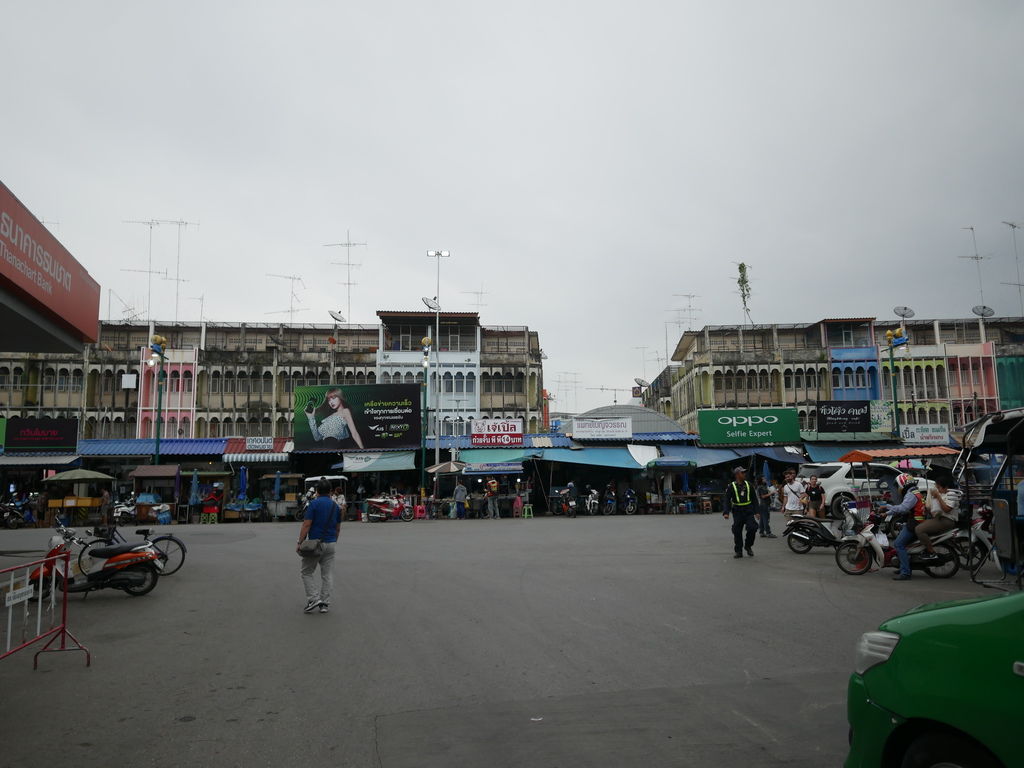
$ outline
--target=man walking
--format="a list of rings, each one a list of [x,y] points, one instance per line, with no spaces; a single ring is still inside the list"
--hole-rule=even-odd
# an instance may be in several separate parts
[[[806,487],[801,480],[797,479],[795,469],[791,467],[785,470],[784,475],[784,483],[782,487],[782,491],[784,496],[784,504],[783,509],[784,515],[788,517],[794,514],[803,514],[804,510],[804,499]]]
[[[758,477],[755,491],[757,499],[757,510],[759,517],[759,529],[761,537],[772,538],[777,538],[771,531],[770,524],[770,514],[772,498],[775,494],[775,489],[767,483],[764,477]]]
[[[331,489],[328,480],[321,479],[316,485],[317,497],[307,505],[303,524],[298,538],[297,551],[302,555],[301,576],[307,600],[304,609],[304,613],[311,613],[318,608],[321,613],[328,613],[333,583],[332,568],[336,544],[340,531],[341,518],[340,509],[330,498]],[[321,551],[317,554],[304,555],[298,547],[308,538],[321,541]],[[321,575],[321,583],[319,591],[314,583],[313,574],[319,564]]]
[[[468,492],[461,479],[462,478],[458,478],[456,484],[453,494],[453,499],[456,506],[456,515],[457,519],[462,520],[466,518],[466,501]]]
[[[754,487],[745,477],[745,468],[737,466],[733,469],[734,481],[727,486],[725,493],[723,518],[728,519],[731,513],[733,517],[732,530],[734,541],[734,558],[742,558],[744,548],[749,558],[754,556],[752,548],[757,532],[758,526]],[[743,533],[745,527],[745,541]]]
[[[490,519],[500,519],[500,513],[498,507],[498,484],[493,476],[488,476],[486,483],[486,493],[488,514]]]

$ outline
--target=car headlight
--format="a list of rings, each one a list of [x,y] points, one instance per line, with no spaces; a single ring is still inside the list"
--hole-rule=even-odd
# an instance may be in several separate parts
[[[855,670],[857,674],[863,674],[872,667],[888,660],[900,640],[900,636],[894,633],[881,631],[871,631],[863,634],[857,643],[856,650]]]

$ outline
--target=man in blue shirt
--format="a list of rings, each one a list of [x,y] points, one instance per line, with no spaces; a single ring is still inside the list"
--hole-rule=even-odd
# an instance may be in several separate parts
[[[304,521],[299,536],[297,548],[306,539],[319,539],[322,544],[321,552],[317,555],[302,556],[301,576],[307,600],[304,609],[304,613],[311,613],[318,608],[321,613],[328,613],[333,582],[332,569],[336,543],[340,532],[341,517],[339,507],[330,498],[330,484],[323,478],[316,485],[317,497],[307,505]],[[314,583],[313,575],[318,564],[321,568],[321,585],[318,592]]]

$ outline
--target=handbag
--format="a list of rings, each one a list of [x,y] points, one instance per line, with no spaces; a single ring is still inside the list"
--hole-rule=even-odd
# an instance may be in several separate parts
[[[322,539],[316,539],[306,538],[298,547],[300,557],[319,557],[322,553],[324,548]]]

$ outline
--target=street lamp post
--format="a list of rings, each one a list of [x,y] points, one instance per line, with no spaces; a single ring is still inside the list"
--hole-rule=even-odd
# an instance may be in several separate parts
[[[427,420],[428,388],[429,384],[429,361],[430,347],[428,338],[424,338],[424,353],[422,364],[424,371],[424,384],[421,390],[421,469],[420,496],[422,501],[425,497],[425,476]]]
[[[162,421],[162,400],[164,379],[165,375],[164,364],[166,359],[165,352],[167,340],[163,336],[155,335],[151,337],[150,349],[152,353],[148,362],[150,366],[158,363],[157,382],[157,402],[155,432],[155,446],[153,464],[160,465],[160,448]]]
[[[894,436],[899,437],[900,423],[898,406],[897,389],[897,373],[895,365],[894,351],[896,347],[904,346],[909,342],[903,329],[899,328],[894,331],[892,330],[886,331],[886,338],[888,342],[888,350],[890,366],[894,431],[893,429]]]

